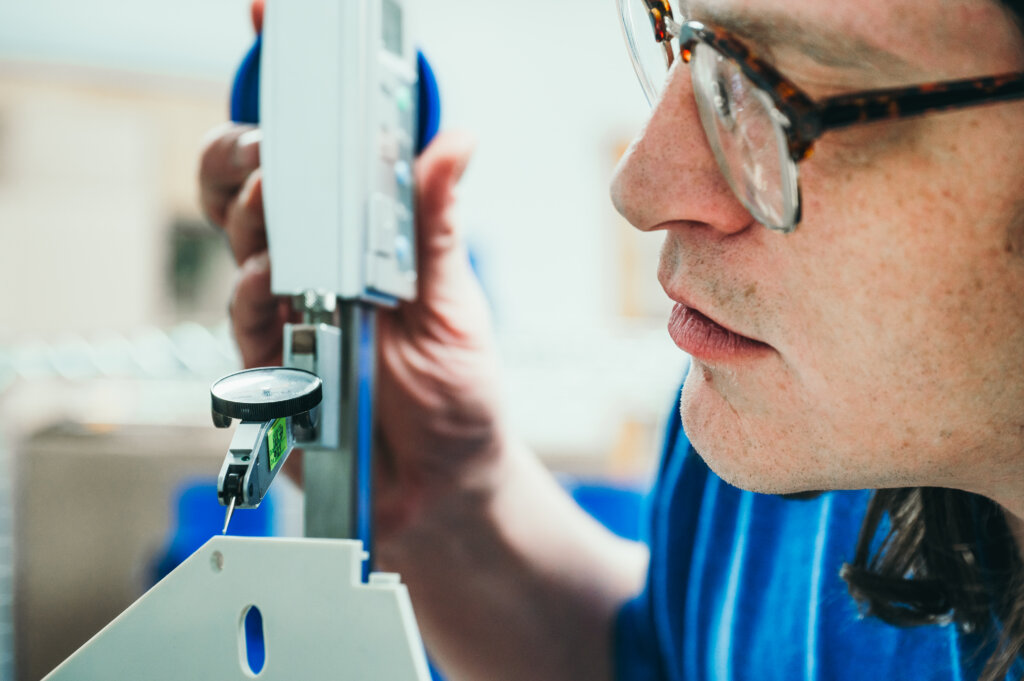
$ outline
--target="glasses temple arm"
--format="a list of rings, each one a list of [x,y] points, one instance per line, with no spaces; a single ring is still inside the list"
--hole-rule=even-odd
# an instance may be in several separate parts
[[[879,90],[836,96],[821,101],[818,105],[818,124],[814,133],[815,138],[828,130],[832,130],[860,123],[906,118],[927,113],[958,109],[983,104],[1020,99],[1024,99],[1024,74],[1018,73],[979,79],[954,81],[907,88]]]

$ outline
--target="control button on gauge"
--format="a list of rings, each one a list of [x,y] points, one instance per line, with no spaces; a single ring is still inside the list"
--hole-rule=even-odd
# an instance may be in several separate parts
[[[394,164],[395,178],[401,188],[406,188],[412,185],[412,172],[409,163],[403,160],[399,160]]]
[[[412,259],[413,255],[412,245],[408,237],[404,234],[398,234],[395,238],[395,257],[401,270],[407,270],[412,269],[413,265]]]
[[[393,252],[395,236],[397,232],[397,218],[394,203],[388,196],[376,195],[373,200],[372,209],[372,217],[370,241],[370,248],[372,252],[389,255]]]
[[[393,94],[396,105],[400,111],[407,111],[411,108],[412,102],[412,94],[410,88],[403,85],[398,85]]]

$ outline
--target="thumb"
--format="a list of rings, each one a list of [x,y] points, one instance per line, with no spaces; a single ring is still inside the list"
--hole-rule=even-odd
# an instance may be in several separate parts
[[[466,170],[476,145],[475,137],[466,133],[458,132],[447,132],[438,136],[427,148],[416,162],[415,173],[417,192],[416,202],[417,214],[417,243],[419,255],[419,273],[421,289],[432,286],[444,277],[444,272],[454,257],[463,257],[453,215],[455,203],[455,188]]]

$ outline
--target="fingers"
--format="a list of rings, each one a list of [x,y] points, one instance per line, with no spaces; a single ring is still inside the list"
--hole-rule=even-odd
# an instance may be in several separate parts
[[[442,214],[451,204],[453,199],[452,191],[464,174],[476,145],[475,138],[467,133],[459,132],[446,132],[438,135],[417,160],[415,171],[418,187],[417,208],[421,216],[434,216]]]
[[[271,291],[269,255],[264,251],[249,258],[242,266],[231,303],[231,318],[236,340],[246,367],[280,365],[282,349],[282,327],[289,314],[288,302],[273,295]]]
[[[212,132],[202,155],[200,167],[200,196],[203,207],[211,221],[224,229],[237,263],[241,264],[267,247],[262,199],[262,174],[259,168],[260,159],[259,154],[260,131],[252,127],[229,124]]]
[[[224,228],[229,206],[249,176],[259,167],[259,143],[261,134],[257,128],[228,123],[214,130],[206,140],[201,156],[199,173],[200,199],[203,210],[214,224]]]
[[[430,296],[429,289],[442,281],[454,258],[463,258],[458,248],[459,242],[451,212],[455,202],[455,188],[467,168],[475,147],[475,139],[465,133],[443,133],[432,142],[418,160],[416,166],[417,196],[417,225],[421,294]]]
[[[237,264],[241,265],[251,258],[267,249],[267,241],[262,193],[262,170],[256,170],[249,175],[233,200],[229,202],[223,227],[228,239]]]

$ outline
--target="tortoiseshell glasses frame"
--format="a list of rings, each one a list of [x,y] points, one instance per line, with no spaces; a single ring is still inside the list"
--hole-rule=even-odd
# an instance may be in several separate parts
[[[754,195],[763,189],[759,168],[755,168],[757,177],[737,177],[736,158],[730,158],[730,153],[748,153],[755,148],[749,140],[743,142],[739,151],[729,143],[723,152],[721,134],[710,117],[724,105],[726,114],[734,117],[728,97],[735,95],[719,90],[723,86],[732,91],[736,86],[733,82],[714,83],[703,96],[695,82],[694,89],[701,111],[701,118],[721,168],[737,196],[758,221],[777,231],[790,233],[800,221],[801,211],[796,164],[811,155],[815,141],[827,132],[859,124],[898,119],[1004,101],[1024,99],[1024,73],[1018,72],[968,79],[928,83],[915,86],[864,91],[815,100],[726,31],[698,21],[676,22],[669,0],[618,0],[621,18],[632,60],[652,106],[655,102],[650,78],[640,60],[628,4],[642,2],[653,30],[652,36],[664,52],[667,67],[671,68],[677,55],[671,41],[678,38],[680,59],[692,66],[695,52],[705,47],[710,48],[718,61],[735,67],[759,92],[760,101],[748,100],[755,107],[764,106],[772,119],[780,145],[784,144],[788,159],[778,159],[782,166],[778,190],[790,194],[784,199],[785,209],[766,211]],[[737,80],[731,73],[715,67],[713,77]]]

